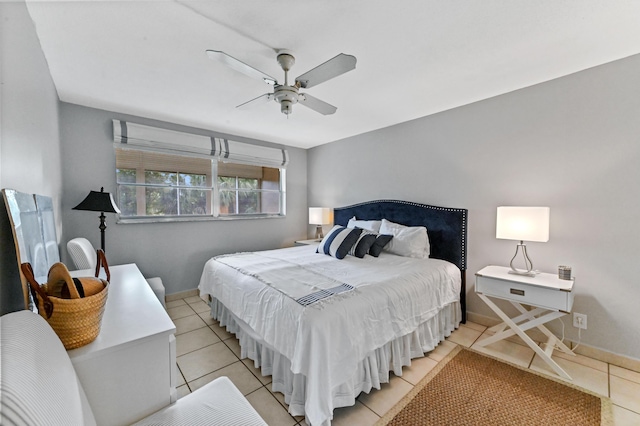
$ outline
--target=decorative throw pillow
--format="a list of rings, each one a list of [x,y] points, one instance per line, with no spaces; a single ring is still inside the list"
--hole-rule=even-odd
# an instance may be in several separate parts
[[[428,258],[430,250],[427,232],[426,228],[421,226],[415,227],[411,227],[391,222],[383,218],[380,230],[381,233],[386,234],[393,235],[393,239],[389,243],[384,250],[394,254],[407,257],[422,258]]]
[[[355,216],[350,219],[347,225],[347,228],[361,228],[370,231],[378,233],[382,222],[378,220],[357,220]]]
[[[393,239],[393,235],[380,234],[376,234],[375,240],[369,249],[369,253],[371,256],[378,257],[383,250],[383,248]]]
[[[325,254],[336,258],[337,259],[343,259],[349,252],[358,239],[363,229],[351,229],[336,225],[331,230],[322,240],[319,245],[316,252]]]
[[[348,254],[359,258],[363,258],[370,250],[370,248],[376,240],[377,233],[374,233],[366,230],[362,230],[362,232],[356,242],[351,249]]]

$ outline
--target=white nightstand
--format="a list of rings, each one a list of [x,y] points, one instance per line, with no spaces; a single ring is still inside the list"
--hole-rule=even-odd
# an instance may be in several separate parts
[[[573,290],[574,280],[561,280],[555,274],[540,273],[533,277],[509,274],[510,268],[497,266],[488,266],[476,273],[476,283],[475,290],[478,295],[504,322],[488,329],[496,334],[477,343],[481,347],[504,339],[516,334],[520,337],[560,376],[570,380],[572,378],[550,357],[555,347],[564,352],[571,355],[576,355],[542,324],[570,313],[573,303]],[[508,300],[521,314],[510,319],[489,297]],[[546,348],[544,351],[524,332],[535,327],[548,337]],[[522,304],[532,306],[531,310],[526,309]]]
[[[295,241],[295,245],[297,246],[310,245],[317,245],[319,244],[321,240],[317,239],[310,239],[306,240],[299,240]]]

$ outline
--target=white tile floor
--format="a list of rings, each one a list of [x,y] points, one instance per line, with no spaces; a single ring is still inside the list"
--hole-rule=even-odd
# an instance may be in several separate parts
[[[271,376],[263,377],[250,359],[240,359],[240,349],[237,339],[209,317],[209,308],[198,296],[167,302],[167,310],[176,325],[177,361],[179,372],[178,395],[183,396],[220,376],[228,376],[269,425],[286,426],[305,425],[303,417],[292,417],[288,412],[282,394],[271,392]],[[391,381],[380,389],[359,396],[355,406],[335,409],[333,425],[365,426],[372,425],[405,395],[457,345],[473,348],[544,374],[555,375],[546,364],[526,344],[515,339],[495,343],[486,348],[480,348],[473,345],[485,334],[486,327],[468,321],[425,357],[413,360],[411,366],[404,369],[402,377],[392,375]],[[561,353],[555,353],[553,357],[559,365],[573,377],[573,383],[597,393],[612,398],[615,425],[640,425],[640,373],[580,355],[574,357]]]

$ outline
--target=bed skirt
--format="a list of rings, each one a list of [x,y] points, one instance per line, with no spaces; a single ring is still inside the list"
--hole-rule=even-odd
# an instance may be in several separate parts
[[[413,332],[398,338],[371,352],[358,364],[358,368],[348,380],[333,389],[332,394],[333,409],[354,405],[356,397],[362,392],[369,393],[372,388],[379,389],[381,384],[389,382],[389,372],[393,371],[395,375],[402,376],[402,367],[411,365],[411,359],[419,357],[432,350],[458,327],[461,320],[461,307],[459,302],[453,302],[442,309],[435,316],[423,323]],[[272,390],[283,394],[291,415],[298,416],[305,416],[306,386],[306,376],[292,373],[290,360],[266,344],[241,320],[234,315],[221,303],[212,297],[211,308],[211,316],[216,319],[231,333],[235,334],[239,341],[241,349],[241,358],[248,358],[254,361],[255,367],[260,369],[264,376],[272,375]]]

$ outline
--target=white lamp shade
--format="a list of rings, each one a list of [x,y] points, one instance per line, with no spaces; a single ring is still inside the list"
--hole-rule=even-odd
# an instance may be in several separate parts
[[[309,207],[309,224],[318,225],[323,225],[330,224],[332,221],[331,212],[331,208],[315,207]]]
[[[513,240],[539,242],[547,242],[549,239],[549,219],[550,211],[549,207],[521,207],[503,206],[497,208],[496,238]]]

